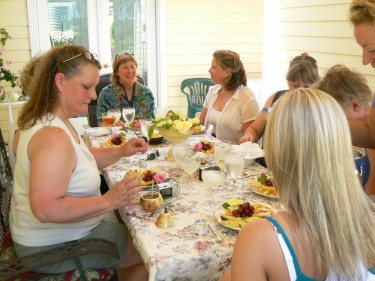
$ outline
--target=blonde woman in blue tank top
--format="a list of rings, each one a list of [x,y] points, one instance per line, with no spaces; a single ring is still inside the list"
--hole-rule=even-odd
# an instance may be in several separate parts
[[[354,169],[349,127],[341,106],[329,95],[319,90],[310,88],[306,89],[301,88],[293,91],[279,99],[275,104],[269,116],[265,133],[265,156],[268,166],[273,174],[274,184],[279,193],[281,202],[285,208],[271,217],[250,223],[240,231],[235,243],[231,269],[224,274],[221,281],[234,280],[280,281],[299,280],[352,280],[370,281],[375,280],[375,206],[363,191]]]

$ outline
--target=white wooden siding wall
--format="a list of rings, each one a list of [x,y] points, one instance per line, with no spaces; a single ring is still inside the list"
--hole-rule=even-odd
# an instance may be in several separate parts
[[[339,63],[344,64],[349,68],[353,68],[365,75],[368,80],[371,89],[375,89],[375,73],[371,66],[366,66],[362,65],[361,48],[356,42],[353,35],[353,28],[348,19],[348,11],[350,0],[277,0],[265,0],[265,11],[266,15],[265,30],[264,60],[263,77],[263,93],[262,100],[265,101],[268,96],[277,90],[283,89],[287,88],[285,77],[290,59],[299,54],[306,51],[318,61],[319,71],[321,77],[329,67]]]
[[[9,69],[18,73],[18,72],[31,57],[28,22],[27,8],[27,4],[26,0],[0,0],[0,27],[4,27],[13,37],[13,40],[8,40],[5,46],[5,52],[2,58],[11,60],[12,64],[9,65]],[[9,123],[6,108],[0,106],[0,125],[6,141],[8,139]],[[1,80],[0,85],[4,87],[6,91],[17,90],[21,90],[17,87],[15,88],[11,88],[9,83],[2,81]],[[13,108],[13,112],[14,120],[16,120],[20,106]]]
[[[239,53],[246,69],[248,79],[261,77],[262,67],[263,23],[263,0],[204,0],[167,0],[166,34],[167,42],[167,83],[168,103],[169,107],[182,112],[187,112],[187,98],[179,89],[183,79],[197,77],[210,77],[208,71],[210,67],[213,53],[218,49],[230,49]]]

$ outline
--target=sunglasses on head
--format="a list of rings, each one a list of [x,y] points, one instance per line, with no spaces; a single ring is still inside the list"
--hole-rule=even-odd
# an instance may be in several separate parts
[[[305,60],[314,64],[317,65],[317,61],[312,57],[310,56],[306,53],[303,54],[298,56],[297,56],[292,59],[291,58],[290,64],[296,63],[296,62],[300,61]]]
[[[70,58],[63,61],[62,63],[65,63],[69,61],[79,57],[83,55],[86,59],[91,60],[97,60],[97,55],[95,54],[93,54],[87,51],[88,52],[82,53],[81,53]]]
[[[121,52],[117,54],[116,53],[115,60],[120,56],[123,55],[131,56],[134,57],[134,53],[130,52],[123,51],[125,52]]]

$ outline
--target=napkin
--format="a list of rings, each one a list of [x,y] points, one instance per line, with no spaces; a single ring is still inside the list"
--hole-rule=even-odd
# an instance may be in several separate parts
[[[241,153],[244,157],[244,159],[252,159],[262,157],[264,157],[264,150],[260,148],[260,146],[256,143],[249,142],[245,142],[239,145],[232,145],[232,151],[235,151]]]
[[[107,135],[109,134],[109,129],[106,127],[96,127],[94,128],[88,128],[86,129],[86,133],[88,133],[95,137],[97,137]]]

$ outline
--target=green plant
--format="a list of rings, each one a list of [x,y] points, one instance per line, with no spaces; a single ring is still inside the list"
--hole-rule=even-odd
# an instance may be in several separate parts
[[[13,72],[7,67],[13,62],[9,59],[5,60],[1,57],[4,55],[5,51],[4,45],[5,46],[8,39],[11,40],[12,36],[7,32],[5,28],[0,28],[0,81],[4,80],[10,83],[12,88],[18,85],[19,83],[18,77],[15,72]]]

